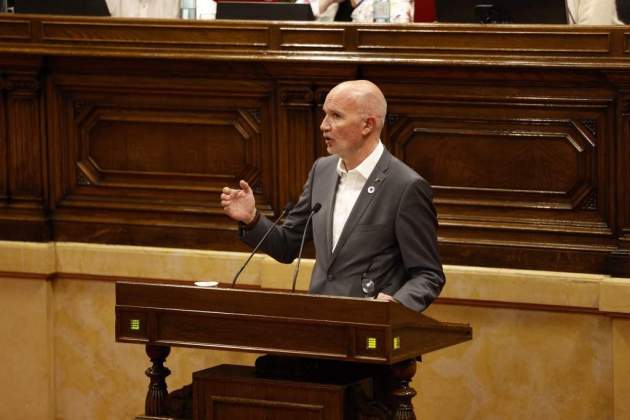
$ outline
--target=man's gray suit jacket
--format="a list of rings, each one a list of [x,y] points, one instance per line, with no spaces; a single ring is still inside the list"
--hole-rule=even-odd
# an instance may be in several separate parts
[[[408,166],[385,150],[360,194],[348,218],[334,251],[332,251],[332,225],[334,204],[339,177],[336,170],[338,157],[330,156],[318,159],[314,164],[299,200],[287,216],[283,224],[274,228],[260,249],[280,262],[291,263],[298,255],[302,236],[308,216],[316,203],[321,203],[321,210],[314,215],[306,234],[306,240],[314,240],[316,256],[309,292],[315,294],[363,297],[362,276],[375,281],[375,291],[389,294],[408,308],[418,311],[424,310],[439,294],[444,284],[445,279],[437,248],[437,220],[429,184]],[[241,231],[242,241],[253,247],[273,223],[262,215],[260,221],[250,230]]]

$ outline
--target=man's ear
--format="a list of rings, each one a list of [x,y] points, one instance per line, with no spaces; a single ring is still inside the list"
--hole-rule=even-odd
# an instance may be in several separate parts
[[[362,132],[363,135],[367,135],[371,133],[375,128],[376,122],[375,118],[371,116],[368,116],[364,121],[363,125]]]

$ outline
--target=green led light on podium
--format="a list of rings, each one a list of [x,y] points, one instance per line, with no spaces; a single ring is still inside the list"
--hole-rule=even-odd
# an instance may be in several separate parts
[[[132,319],[131,321],[130,319],[130,330],[135,331],[139,331],[140,329],[140,320],[136,319]]]
[[[400,337],[398,336],[393,338],[393,349],[396,350],[400,349]]]
[[[368,350],[373,350],[377,348],[377,339],[374,337],[368,337],[367,340],[367,346],[366,346]]]

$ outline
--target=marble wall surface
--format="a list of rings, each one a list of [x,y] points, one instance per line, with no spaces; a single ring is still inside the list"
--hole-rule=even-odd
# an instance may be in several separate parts
[[[424,419],[456,420],[469,419],[630,419],[630,401],[626,398],[630,389],[630,309],[630,279],[616,279],[600,276],[462,267],[446,267],[448,281],[441,300],[426,311],[428,315],[442,321],[471,323],[474,340],[424,356],[412,385],[419,392],[414,402],[418,416]],[[143,346],[114,342],[114,278],[202,280],[207,279],[229,279],[244,259],[242,254],[64,243],[38,244],[0,241],[0,336],[4,337],[0,352],[4,374],[0,378],[0,407],[14,419],[126,419],[142,413],[147,384],[144,370],[149,364]],[[191,382],[191,372],[221,363],[251,364],[257,355],[191,349],[173,348],[166,364],[174,373],[167,379],[171,391]],[[280,265],[261,255],[244,273],[243,282],[268,287],[289,287],[292,267]],[[298,287],[306,288],[312,260],[304,265]]]
[[[53,355],[50,319],[52,319],[49,306],[51,284],[42,279],[15,278],[4,276],[0,278],[0,365],[2,372],[0,378],[0,418],[10,414],[10,418],[21,419],[54,419],[54,393],[52,359]]]

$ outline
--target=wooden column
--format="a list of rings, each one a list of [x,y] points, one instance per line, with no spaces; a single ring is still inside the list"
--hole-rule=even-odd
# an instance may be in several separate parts
[[[413,407],[412,400],[417,393],[409,384],[416,372],[416,359],[410,359],[391,366],[390,370],[391,378],[391,386],[389,394],[389,404],[394,420],[416,420]]]
[[[168,416],[167,395],[168,397],[167,385],[165,379],[171,373],[170,369],[166,368],[163,364],[170,352],[170,347],[164,346],[146,345],[146,352],[153,364],[144,373],[150,378],[150,382],[145,403],[145,415],[155,417],[164,416]]]

